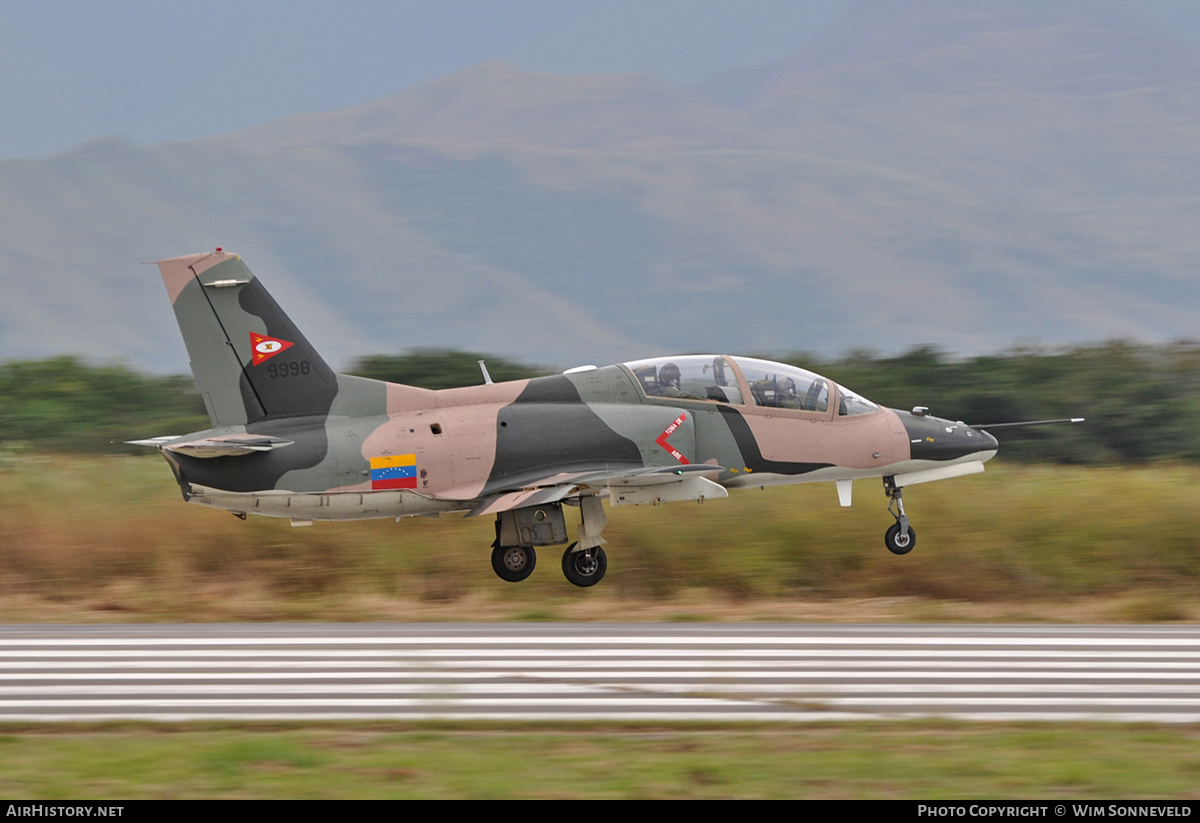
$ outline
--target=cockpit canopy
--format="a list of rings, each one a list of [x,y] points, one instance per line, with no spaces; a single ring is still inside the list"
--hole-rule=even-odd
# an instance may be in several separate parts
[[[647,397],[660,397],[715,401],[724,403],[745,404],[737,375],[729,367],[728,360],[720,356],[697,356],[693,355],[636,361],[624,364],[631,370]]]
[[[872,413],[878,409],[877,405],[855,393],[814,373],[795,366],[753,358],[706,355],[686,355],[632,361],[624,364],[632,373],[647,397],[673,398],[791,410],[827,417],[831,402],[836,404],[837,415],[845,417]]]

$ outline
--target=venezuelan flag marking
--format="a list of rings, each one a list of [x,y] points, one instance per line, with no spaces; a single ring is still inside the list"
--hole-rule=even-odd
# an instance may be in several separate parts
[[[370,465],[372,469],[377,469],[408,466],[416,466],[416,461],[415,454],[409,454],[407,455],[395,455],[374,457],[370,458]]]
[[[417,471],[415,454],[374,457],[370,459],[372,490],[401,489],[417,489]]]

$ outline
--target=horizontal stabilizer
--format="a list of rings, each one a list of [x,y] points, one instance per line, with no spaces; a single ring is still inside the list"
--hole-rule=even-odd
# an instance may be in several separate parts
[[[227,434],[207,438],[179,442],[179,438],[163,437],[127,442],[136,445],[152,446],[183,455],[200,458],[210,458],[230,456],[240,456],[268,451],[294,445],[294,441],[269,436],[248,434]]]
[[[138,440],[124,441],[126,444],[153,447],[157,448],[165,444],[180,439],[176,434],[171,436],[162,436],[153,438]]]

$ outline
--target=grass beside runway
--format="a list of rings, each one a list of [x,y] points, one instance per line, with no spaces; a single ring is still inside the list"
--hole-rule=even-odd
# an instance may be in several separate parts
[[[1124,469],[990,466],[984,475],[914,487],[905,496],[919,539],[913,554],[894,558],[882,546],[886,501],[876,480],[856,482],[854,508],[840,509],[832,484],[735,492],[728,501],[609,509],[609,577],[593,590],[578,590],[562,580],[556,547],[541,549],[535,575],[516,586],[496,580],[487,561],[493,523],[452,517],[291,527],[285,521],[247,520],[184,504],[160,458],[29,458],[0,464],[0,617],[5,622],[265,621],[270,620],[932,620],[1150,622],[1200,619],[1200,469],[1169,464]],[[1200,729],[1190,726],[914,722],[787,726],[731,725],[421,725],[0,727],[0,793],[22,798],[261,797],[622,797],[1143,798],[1200,796]]]
[[[53,727],[0,729],[0,795],[29,799],[256,798],[766,798],[1021,799],[1059,800],[1200,798],[1200,728],[1088,724],[962,724],[943,721],[782,726],[726,725],[529,726],[428,724],[415,726],[327,725],[303,728],[241,727]]]
[[[559,572],[561,547],[542,547],[535,574],[519,585],[496,579],[488,559],[494,529],[491,519],[429,518],[318,524],[302,529],[268,518],[236,519],[227,513],[184,504],[165,464],[157,457],[6,457],[0,470],[0,621],[524,620],[781,620],[879,621],[932,620],[1147,622],[1200,621],[1200,467],[1156,464],[1137,468],[1025,467],[992,462],[986,474],[911,487],[904,498],[918,538],[912,554],[895,558],[883,548],[882,534],[890,522],[879,480],[855,482],[853,509],[840,509],[832,484],[734,491],[728,500],[608,509],[609,576],[593,590],[575,589]],[[568,527],[573,533],[578,512],[568,507]]]

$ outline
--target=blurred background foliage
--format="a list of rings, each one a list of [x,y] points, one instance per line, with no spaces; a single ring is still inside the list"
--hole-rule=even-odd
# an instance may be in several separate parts
[[[832,620],[840,622],[941,621],[1169,622],[1200,621],[1200,466],[1097,467],[991,464],[986,474],[916,487],[905,499],[919,538],[916,551],[899,558],[884,550],[882,533],[891,523],[880,481],[857,481],[853,509],[842,509],[829,483],[736,491],[728,501],[608,508],[609,575],[594,589],[576,589],[558,571],[562,546],[539,547],[537,569],[519,586],[499,581],[487,560],[495,528],[491,518],[442,517],[368,520],[293,528],[284,519],[236,517],[182,501],[166,464],[155,455],[28,455],[0,465],[0,619],[5,622],[347,620]],[[578,514],[567,512],[568,530],[574,532]]]
[[[36,361],[11,361],[0,364],[0,447],[6,451],[30,451],[63,453],[129,451],[138,447],[124,446],[121,441],[173,433],[181,434],[209,427],[202,401],[191,377],[144,375],[119,365],[93,365],[71,355]]]
[[[986,356],[959,359],[931,347],[920,347],[892,357],[857,351],[833,360],[802,353],[766,356],[817,371],[886,406],[905,409],[924,404],[935,415],[975,424],[1076,416],[1087,417],[1087,424],[1004,431],[1001,437],[1005,460],[1110,465],[1165,459],[1200,460],[1200,342],[1183,342],[1154,346],[1111,342],[1065,349],[1022,347]],[[116,364],[89,364],[78,357],[0,363],[0,442],[4,450],[62,453],[131,451],[125,440],[201,430],[208,426],[201,400],[190,377],[146,375]],[[350,366],[349,373],[434,389],[483,383],[477,360],[484,359],[492,378],[498,382],[553,373],[555,369],[472,352],[416,348],[400,354],[364,357]]]
[[[1156,621],[1196,620],[1200,572],[1200,343],[1150,347],[1110,343],[1066,350],[1021,349],[962,360],[925,347],[890,358],[862,352],[827,360],[800,354],[782,358],[824,374],[881,403],[903,409],[926,404],[934,414],[975,423],[1083,415],[1088,423],[1003,432],[1002,456],[984,475],[920,487],[906,502],[921,536],[918,551],[899,560],[882,549],[882,533],[889,520],[878,481],[857,483],[856,511],[842,510],[827,483],[743,492],[730,505],[625,507],[611,515],[606,533],[614,560],[601,592],[583,597],[556,573],[558,547],[548,547],[534,577],[517,587],[497,582],[486,560],[494,526],[488,518],[414,518],[401,525],[385,520],[296,529],[265,518],[242,520],[181,502],[168,469],[152,450],[124,445],[124,440],[200,430],[209,425],[190,377],[154,376],[70,357],[0,364],[0,599],[6,620],[77,619],[252,620],[299,619],[609,619],[642,603],[646,619],[664,619],[654,608],[670,606],[669,619],[809,619],[826,602],[892,603],[888,612],[850,612],[853,619],[938,619]],[[482,383],[475,352],[421,350],[363,359],[349,369],[355,373],[434,388]],[[554,371],[489,356],[488,369],[496,381]],[[848,619],[841,606],[821,619]]]

